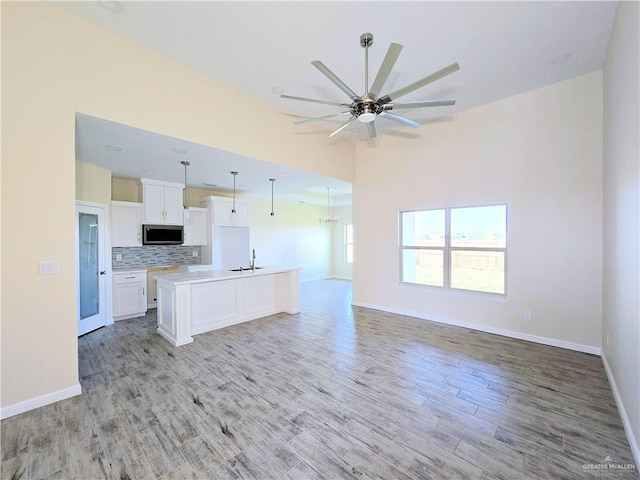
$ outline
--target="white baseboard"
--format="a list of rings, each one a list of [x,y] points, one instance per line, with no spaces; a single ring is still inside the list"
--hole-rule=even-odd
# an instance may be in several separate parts
[[[17,403],[0,409],[0,419],[4,419],[41,407],[82,394],[80,383],[74,386]]]
[[[640,448],[637,441],[630,421],[616,383],[615,378],[607,360],[606,356],[603,351],[601,356],[603,363],[614,397],[617,406],[622,420],[624,429],[634,457],[637,471],[640,466]]]
[[[409,311],[400,309],[394,309],[363,302],[352,302],[353,305],[417,318],[421,319],[470,329],[484,332],[532,342],[597,355],[601,355],[601,348],[592,346],[574,343],[561,340],[514,331],[479,324],[440,317],[426,316],[422,313]]]

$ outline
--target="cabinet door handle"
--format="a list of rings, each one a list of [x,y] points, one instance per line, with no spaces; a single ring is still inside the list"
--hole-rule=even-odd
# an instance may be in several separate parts
[[[143,286],[142,291],[142,295],[145,295],[145,289]]]
[[[134,279],[135,277],[136,276],[133,276],[129,277],[125,277],[125,279]]]
[[[106,273],[106,271],[100,271],[99,274],[101,275],[105,275]]]

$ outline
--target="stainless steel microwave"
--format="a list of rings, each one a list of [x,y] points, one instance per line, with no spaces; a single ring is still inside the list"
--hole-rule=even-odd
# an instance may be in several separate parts
[[[142,241],[143,245],[178,245],[183,244],[184,239],[183,230],[183,226],[175,225],[142,225]]]

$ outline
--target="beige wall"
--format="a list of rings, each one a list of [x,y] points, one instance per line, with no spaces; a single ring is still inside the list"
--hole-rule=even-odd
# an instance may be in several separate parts
[[[640,251],[640,114],[639,105],[640,39],[638,23],[639,13],[638,2],[621,2],[618,8],[615,26],[608,52],[604,73],[604,242],[603,357],[607,366],[637,465],[640,465]]]
[[[112,177],[111,182],[112,200],[135,202],[142,202],[142,185],[139,180],[126,178]],[[229,196],[225,193],[219,193],[214,190],[206,189],[201,189],[190,187],[188,190],[188,205],[192,207],[201,207],[200,198],[210,195]]]
[[[327,144],[325,138],[304,134],[275,108],[141,47],[104,29],[90,24],[43,3],[21,2],[2,2],[2,160],[2,274],[12,282],[2,284],[2,408],[67,390],[78,386],[74,236],[75,170],[74,137],[76,112],[82,113],[268,161],[350,181],[354,178],[353,148],[346,140]],[[40,276],[36,273],[39,260],[57,260],[61,266],[59,275]],[[43,242],[40,233],[47,230],[47,239]],[[223,110],[226,115],[212,115]]]
[[[111,190],[112,196],[111,200],[134,202],[142,202],[142,186],[138,180],[111,177]]]
[[[109,206],[111,201],[111,171],[92,165],[78,161],[75,164],[76,200],[99,203]]]
[[[601,340],[602,283],[602,73],[595,72],[590,74],[513,97],[459,114],[448,122],[430,124],[419,128],[420,138],[410,140],[387,136],[379,139],[376,149],[360,144],[357,151],[357,178],[354,187],[354,223],[357,229],[357,260],[354,266],[354,302],[440,321],[470,325],[490,331],[514,332],[522,337],[554,340],[557,344],[597,351]],[[438,207],[492,204],[508,203],[508,298],[503,303],[467,295],[447,294],[432,289],[399,286],[398,211]],[[532,310],[533,321],[522,321],[523,310]]]

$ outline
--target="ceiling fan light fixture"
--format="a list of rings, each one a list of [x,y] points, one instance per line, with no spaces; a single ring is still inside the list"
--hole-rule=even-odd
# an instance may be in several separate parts
[[[364,93],[360,96],[348,86],[322,62],[317,60],[310,63],[349,97],[351,103],[341,103],[302,97],[298,97],[282,94],[281,98],[329,105],[350,109],[334,114],[309,118],[295,123],[305,123],[311,121],[315,121],[350,113],[351,117],[344,124],[329,135],[330,138],[341,132],[356,120],[366,125],[369,139],[375,138],[377,134],[374,122],[379,116],[413,128],[418,128],[420,124],[400,115],[386,113],[394,109],[431,107],[453,105],[456,101],[450,100],[417,101],[405,103],[396,103],[397,99],[459,70],[459,65],[455,63],[448,66],[396,91],[381,96],[381,92],[404,46],[396,43],[391,43],[371,87],[369,85],[369,74],[368,49],[373,43],[373,36],[369,31],[360,35],[360,45],[365,49],[364,82]]]
[[[358,121],[364,123],[368,123],[374,121],[376,117],[376,114],[372,112],[364,112],[358,117]]]

